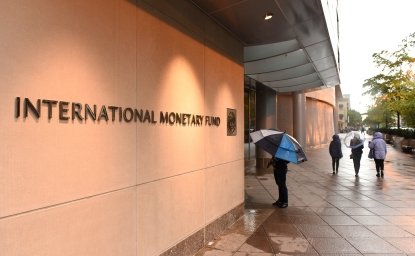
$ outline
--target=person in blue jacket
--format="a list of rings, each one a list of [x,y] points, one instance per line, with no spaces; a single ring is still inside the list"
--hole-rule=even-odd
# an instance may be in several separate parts
[[[329,149],[329,153],[332,159],[332,168],[333,174],[338,173],[340,159],[343,157],[341,145],[341,141],[340,140],[339,135],[336,134],[332,136],[332,141],[330,142]]]
[[[384,141],[382,133],[378,132],[375,132],[372,140],[369,144],[368,147],[373,150],[373,157],[375,162],[376,170],[377,174],[375,175],[378,177],[384,177],[384,159],[386,158],[387,150],[386,142]]]

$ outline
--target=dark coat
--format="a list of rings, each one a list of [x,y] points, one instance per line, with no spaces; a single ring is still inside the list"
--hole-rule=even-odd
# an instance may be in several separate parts
[[[359,139],[355,137],[355,138],[352,139],[350,143],[350,146],[353,146],[361,144],[360,146],[356,147],[352,147],[351,151],[353,155],[362,155],[364,146],[363,147],[363,143],[362,140]]]
[[[270,164],[273,166],[274,170],[287,170],[287,165],[289,162],[282,159],[277,158],[273,157],[272,158]]]
[[[329,152],[332,158],[342,158],[343,156],[341,146],[341,142],[339,137],[336,133],[332,138],[333,139],[330,143],[329,148]]]

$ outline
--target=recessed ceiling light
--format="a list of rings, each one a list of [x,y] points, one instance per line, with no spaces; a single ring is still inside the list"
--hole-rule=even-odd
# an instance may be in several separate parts
[[[264,19],[267,20],[271,19],[273,17],[273,13],[269,12],[265,14]]]

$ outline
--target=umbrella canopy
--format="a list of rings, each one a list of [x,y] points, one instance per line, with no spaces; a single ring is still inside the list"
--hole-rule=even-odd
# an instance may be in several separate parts
[[[344,144],[349,148],[356,148],[364,144],[365,138],[360,132],[356,131],[352,131],[347,134],[346,135],[344,139]]]
[[[267,129],[263,129],[250,133],[250,136],[253,142],[259,147],[273,156],[296,164],[303,162],[307,160],[303,149],[296,139],[284,132],[275,130]]]

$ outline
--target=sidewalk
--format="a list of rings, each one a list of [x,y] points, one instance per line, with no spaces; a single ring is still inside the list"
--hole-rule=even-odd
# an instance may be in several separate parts
[[[307,151],[308,161],[299,165],[289,164],[289,171],[287,175],[287,182],[289,193],[289,207],[284,209],[275,208],[270,205],[276,200],[277,188],[271,170],[256,170],[254,166],[245,169],[245,214],[218,238],[198,252],[197,256],[224,255],[246,256],[291,255],[393,255],[415,255],[415,155],[406,154],[388,144],[388,153],[385,162],[385,175],[384,179],[376,177],[375,165],[373,160],[367,158],[368,150],[366,141],[359,176],[355,177],[352,160],[348,158],[351,149],[343,148],[344,157],[340,160],[340,167],[337,175],[332,174],[330,157],[327,148],[317,149]]]

